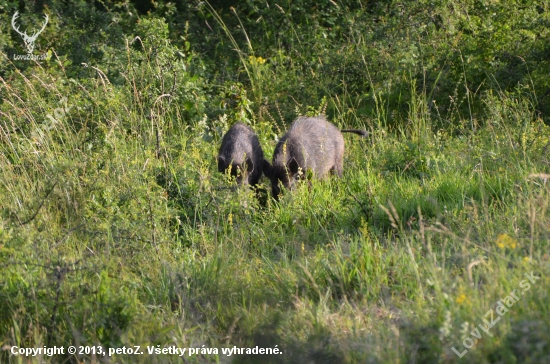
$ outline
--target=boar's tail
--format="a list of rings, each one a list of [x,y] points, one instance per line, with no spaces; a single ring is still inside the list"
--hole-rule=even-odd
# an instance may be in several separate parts
[[[362,136],[363,137],[367,137],[369,133],[365,130],[359,130],[353,129],[351,130],[341,130],[341,132],[345,132],[354,133]]]

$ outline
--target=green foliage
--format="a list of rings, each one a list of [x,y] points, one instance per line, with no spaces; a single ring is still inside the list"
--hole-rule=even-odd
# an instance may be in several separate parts
[[[549,225],[548,153],[550,133],[548,126],[548,2],[503,1],[337,1],[268,3],[252,0],[237,2],[51,1],[28,5],[8,0],[0,5],[0,362],[95,362],[93,354],[27,358],[11,356],[9,347],[101,345],[106,349],[150,345],[161,347],[280,347],[282,356],[200,355],[185,357],[188,362],[297,363],[306,361],[340,363],[459,362],[451,347],[459,348],[495,303],[519,288],[527,272],[539,277],[492,329],[465,354],[473,362],[542,362],[548,358]],[[218,173],[215,159],[221,138],[234,122],[244,122],[255,130],[269,161],[277,141],[297,115],[324,115],[341,128],[369,128],[366,139],[345,134],[344,177],[301,183],[274,201],[266,178],[254,189],[237,185],[230,175]],[[22,38],[10,27],[14,10],[21,11],[21,29],[34,29],[47,13],[51,21],[36,41],[35,54],[52,54],[44,61],[13,60],[13,54],[24,52]],[[147,355],[112,355],[109,362],[173,362],[179,358]]]

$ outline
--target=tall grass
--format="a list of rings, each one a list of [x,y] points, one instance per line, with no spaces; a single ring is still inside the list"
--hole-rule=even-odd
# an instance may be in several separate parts
[[[455,122],[456,128],[444,129],[427,87],[418,87],[413,77],[407,78],[407,113],[399,123],[390,123],[390,93],[373,85],[369,95],[376,105],[371,119],[359,112],[364,95],[327,92],[327,101],[298,106],[298,112],[335,110],[335,123],[367,126],[371,132],[367,141],[346,135],[344,178],[305,183],[276,202],[266,195],[268,180],[261,181],[259,192],[236,187],[235,182],[216,172],[215,157],[220,138],[232,122],[245,115],[260,135],[262,145],[269,155],[280,132],[266,109],[253,109],[244,88],[235,87],[220,97],[236,106],[222,115],[206,112],[208,95],[200,91],[206,81],[193,74],[189,58],[179,56],[170,41],[161,42],[169,30],[162,21],[142,21],[139,38],[127,46],[119,84],[115,84],[100,67],[88,66],[89,77],[81,81],[66,76],[61,58],[47,70],[36,64],[31,74],[14,72],[9,80],[1,79],[0,130],[1,201],[0,252],[0,357],[3,362],[100,362],[108,359],[92,354],[26,358],[10,355],[10,347],[101,345],[104,349],[139,346],[202,348],[278,346],[284,354],[268,356],[207,354],[184,357],[187,362],[285,363],[312,362],[351,363],[460,362],[542,362],[548,358],[549,226],[548,150],[550,131],[537,114],[532,95],[520,91],[482,94],[487,114],[472,127],[471,114]],[[516,290],[531,271],[538,278],[492,329],[459,359],[451,348],[460,348],[497,302]],[[265,89],[257,90],[274,75],[262,68],[257,55],[238,51],[243,67],[250,66],[247,75],[256,104],[262,101]],[[108,360],[123,363],[176,362],[177,356],[115,355]],[[174,64],[187,71],[172,73]],[[325,82],[318,89],[330,90]]]

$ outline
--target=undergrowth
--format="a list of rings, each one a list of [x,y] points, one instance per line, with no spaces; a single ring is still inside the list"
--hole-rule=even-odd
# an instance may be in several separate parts
[[[548,154],[550,131],[541,112],[539,89],[545,83],[537,79],[508,86],[470,90],[467,78],[481,77],[480,72],[464,60],[461,78],[446,77],[442,86],[427,74],[424,86],[416,75],[415,48],[399,42],[392,68],[409,69],[380,85],[376,75],[357,84],[355,77],[371,69],[372,51],[389,58],[385,46],[370,48],[359,31],[351,35],[340,53],[330,54],[319,39],[335,38],[341,13],[322,1],[318,8],[330,24],[309,23],[315,29],[308,33],[291,17],[308,14],[284,12],[270,19],[291,25],[297,52],[306,49],[299,41],[310,44],[316,57],[302,65],[304,54],[289,56],[287,43],[268,56],[259,51],[274,35],[262,17],[256,23],[267,28],[260,40],[245,31],[250,19],[242,19],[240,31],[250,37],[243,43],[221,10],[197,8],[237,51],[231,61],[219,55],[238,76],[228,80],[222,70],[214,75],[207,55],[195,52],[190,35],[194,24],[178,29],[168,2],[163,4],[168,20],[145,15],[119,44],[111,41],[112,64],[91,62],[77,67],[64,55],[54,54],[49,62],[26,64],[24,69],[3,52],[0,70],[0,207],[0,361],[5,362],[74,362],[167,363],[181,360],[175,355],[96,355],[89,353],[25,358],[11,354],[11,347],[100,346],[106,349],[136,346],[197,348],[197,355],[185,356],[185,362],[350,363],[460,362],[541,363],[550,358],[548,296],[550,284]],[[294,116],[324,113],[338,126],[367,128],[368,138],[345,135],[344,177],[303,183],[274,201],[265,177],[256,190],[238,186],[229,176],[217,172],[215,157],[222,137],[234,122],[241,121],[255,129],[268,158]],[[327,79],[339,69],[338,60],[363,49],[367,57],[347,70],[337,85]],[[276,347],[282,355],[222,355],[221,348]],[[394,14],[364,35],[378,39],[398,16]],[[498,306],[508,302],[499,322],[489,329],[486,314]],[[439,12],[430,28],[459,26]],[[295,102],[277,98],[286,84]],[[439,109],[437,96],[444,92],[450,103]],[[171,32],[183,32],[181,46],[170,38]],[[346,19],[360,28],[359,14]],[[220,353],[208,353],[200,348],[216,348]],[[208,49],[209,39],[195,49]],[[426,29],[425,39],[436,42]],[[244,17],[234,8],[231,16]]]

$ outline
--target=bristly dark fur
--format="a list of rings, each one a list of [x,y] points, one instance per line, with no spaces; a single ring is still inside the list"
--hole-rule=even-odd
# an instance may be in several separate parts
[[[322,117],[299,117],[294,122],[286,134],[281,138],[274,151],[272,167],[264,163],[264,173],[271,179],[273,196],[277,197],[280,192],[279,181],[289,190],[298,178],[304,178],[309,169],[316,178],[324,178],[330,171],[341,177],[343,171],[344,141],[341,131],[335,126]],[[365,136],[369,134],[363,130],[343,130],[343,132],[350,132]],[[302,173],[300,177],[300,169]]]
[[[238,184],[249,184],[253,186],[257,184],[261,177],[264,163],[264,155],[258,138],[254,131],[249,127],[241,123],[235,123],[223,137],[221,146],[217,157],[218,163],[218,171],[224,173],[231,166],[231,175],[236,177]]]

